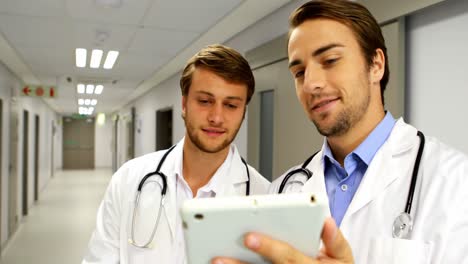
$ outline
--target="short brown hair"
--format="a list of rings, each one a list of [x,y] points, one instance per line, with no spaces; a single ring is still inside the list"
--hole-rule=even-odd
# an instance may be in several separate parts
[[[376,54],[376,49],[382,49],[385,59],[385,71],[380,83],[382,104],[384,104],[384,92],[389,79],[389,71],[387,51],[382,33],[377,21],[372,15],[367,8],[360,4],[347,0],[315,0],[304,4],[293,12],[289,18],[289,25],[288,44],[290,35],[293,30],[304,22],[308,20],[320,18],[330,19],[344,24],[350,28],[355,35],[364,55],[368,69],[373,64],[373,60]]]
[[[247,86],[247,105],[250,100],[255,90],[255,83],[253,74],[249,64],[245,58],[237,51],[229,47],[218,44],[213,44],[205,47],[193,56],[187,63],[183,71],[180,81],[180,85],[183,97],[187,95],[192,81],[192,77],[194,72],[197,67],[202,67],[210,71],[223,78],[224,80],[235,83],[244,84]]]

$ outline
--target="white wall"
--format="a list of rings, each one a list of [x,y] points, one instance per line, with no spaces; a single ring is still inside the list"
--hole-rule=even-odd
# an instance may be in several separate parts
[[[2,145],[1,154],[2,160],[1,164],[2,166],[0,171],[1,179],[1,216],[1,244],[3,245],[7,239],[8,225],[8,189],[9,171],[8,166],[10,162],[10,125],[9,127],[10,112],[11,88],[16,86],[18,82],[3,64],[0,63],[0,97],[3,103],[3,113],[2,120],[3,118],[2,135]]]
[[[22,165],[23,157],[22,152],[23,140],[22,136],[23,118],[23,110],[29,111],[29,133],[28,137],[29,143],[28,160],[29,164],[28,175],[28,204],[30,208],[34,201],[34,165],[35,143],[35,117],[36,113],[40,117],[39,132],[38,174],[39,200],[40,198],[40,192],[48,182],[51,176],[53,168],[52,167],[52,121],[56,124],[56,133],[54,147],[55,151],[54,154],[55,158],[62,155],[61,146],[61,126],[57,121],[60,117],[52,110],[48,106],[42,99],[36,98],[18,97],[19,91],[22,85],[20,81],[0,62],[0,96],[3,101],[3,133],[2,137],[3,143],[2,150],[2,164],[1,173],[2,177],[1,218],[1,244],[3,246],[7,239],[8,229],[8,211],[9,183],[10,145],[10,135],[11,101],[16,99],[19,124],[18,123],[19,134],[17,156],[17,173],[18,177],[17,186],[17,210],[19,218],[21,220],[22,197]],[[61,167],[61,159],[53,165],[59,168]]]
[[[457,0],[459,1],[447,1],[439,5],[431,7],[409,17],[407,21],[407,37],[408,43],[407,50],[408,66],[407,70],[408,110],[409,121],[427,135],[436,136],[446,143],[468,154],[468,141],[466,137],[468,133],[468,124],[466,116],[468,112],[468,68],[467,64],[468,58],[468,36],[467,32],[468,18],[468,1]]]
[[[113,132],[112,128],[113,128],[112,120],[110,115],[106,115],[105,123],[101,125],[96,122],[95,125],[95,168],[111,168],[112,164],[112,138]]]
[[[53,120],[57,123],[57,118],[59,118],[53,110],[48,107],[42,100],[38,98],[18,97],[19,111],[19,124],[20,140],[18,156],[18,212],[21,212],[22,204],[22,167],[23,157],[22,153],[23,145],[22,133],[23,123],[23,111],[26,110],[29,112],[28,163],[28,206],[31,207],[34,202],[34,182],[35,140],[35,117],[36,113],[40,117],[39,136],[38,168],[39,170],[39,200],[41,190],[44,188],[50,179],[52,172],[51,163],[52,143],[51,145],[52,129],[51,125]],[[61,151],[59,151],[54,153],[54,155],[62,155]],[[54,145],[62,145],[56,141]]]

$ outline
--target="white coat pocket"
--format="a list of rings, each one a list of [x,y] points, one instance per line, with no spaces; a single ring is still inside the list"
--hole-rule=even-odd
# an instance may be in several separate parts
[[[383,263],[388,264],[403,264],[407,263],[416,264],[423,264],[430,263],[432,248],[432,244],[429,242],[418,240],[410,240],[394,238],[373,238],[369,246],[368,259],[366,263],[373,264],[379,264]]]

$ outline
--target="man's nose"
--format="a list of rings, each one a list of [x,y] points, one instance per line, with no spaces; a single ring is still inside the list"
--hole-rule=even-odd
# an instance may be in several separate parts
[[[208,120],[210,123],[211,124],[215,125],[219,125],[223,123],[224,119],[223,105],[221,104],[213,104],[213,105],[210,110],[208,116]]]
[[[325,74],[324,70],[317,66],[311,66],[313,65],[309,66],[308,66],[304,73],[304,81],[303,86],[304,92],[309,93],[317,93],[321,91],[325,86],[326,82]]]

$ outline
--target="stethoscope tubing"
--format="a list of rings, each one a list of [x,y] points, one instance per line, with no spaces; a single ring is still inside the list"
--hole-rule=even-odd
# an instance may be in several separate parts
[[[412,230],[413,222],[410,214],[412,206],[416,183],[417,182],[419,169],[425,144],[425,136],[421,131],[417,131],[417,135],[420,139],[420,142],[412,173],[412,177],[411,180],[404,212],[401,213],[395,220],[394,224],[394,228],[401,230],[408,227],[408,230],[402,238],[408,238]],[[306,160],[300,168],[291,171],[283,178],[278,192],[279,194],[283,193],[284,189],[288,182],[290,178],[296,174],[301,173],[307,176],[307,181],[311,178],[313,174],[310,170],[306,168],[311,161],[318,152],[316,152],[310,157]],[[399,218],[405,219],[407,223],[405,223],[399,226],[396,223]],[[396,235],[394,230],[393,235],[395,237],[401,237]]]
[[[412,177],[408,194],[405,210],[404,212],[410,215],[413,201],[414,192],[418,176],[418,173],[423,152],[425,143],[425,138],[424,134],[420,131],[418,131],[417,134],[420,139],[420,142],[415,162],[412,174]]]
[[[174,149],[176,145],[174,145],[165,152],[158,165],[156,170],[145,175],[140,182],[138,186],[136,196],[135,203],[135,207],[133,211],[132,223],[131,232],[131,238],[129,239],[129,243],[137,247],[142,248],[152,248],[152,242],[154,238],[157,228],[159,224],[161,213],[161,208],[163,207],[166,194],[167,190],[167,176],[162,172],[160,170],[170,152]],[[136,216],[136,212],[139,205],[139,202],[142,189],[147,179],[154,175],[158,175],[162,180],[162,184],[161,197],[160,204],[156,221],[152,232],[150,238],[147,243],[143,244],[137,244],[134,238],[135,222]],[[246,191],[246,196],[250,196],[250,173],[246,162],[241,156],[241,161],[245,166],[247,174]]]
[[[316,152],[306,160],[304,162],[301,167],[293,170],[287,173],[287,174],[282,181],[278,192],[279,194],[283,193],[283,191],[290,178],[295,175],[300,173],[304,174],[307,178],[308,181],[312,176],[314,174],[308,169],[307,168],[308,165],[318,152],[318,151]]]
[[[175,147],[175,145],[168,149],[161,159],[157,167],[156,171],[146,174],[140,182],[138,186],[135,201],[135,207],[133,211],[132,223],[131,232],[131,238],[129,239],[129,243],[137,247],[142,248],[152,248],[152,243],[159,224],[161,213],[161,208],[163,207],[166,193],[167,189],[167,178],[165,174],[160,171],[162,165],[169,154]],[[158,175],[162,180],[161,198],[156,221],[151,234],[150,239],[146,243],[142,244],[137,244],[134,234],[136,214],[140,199],[141,191],[147,179],[154,175]]]

